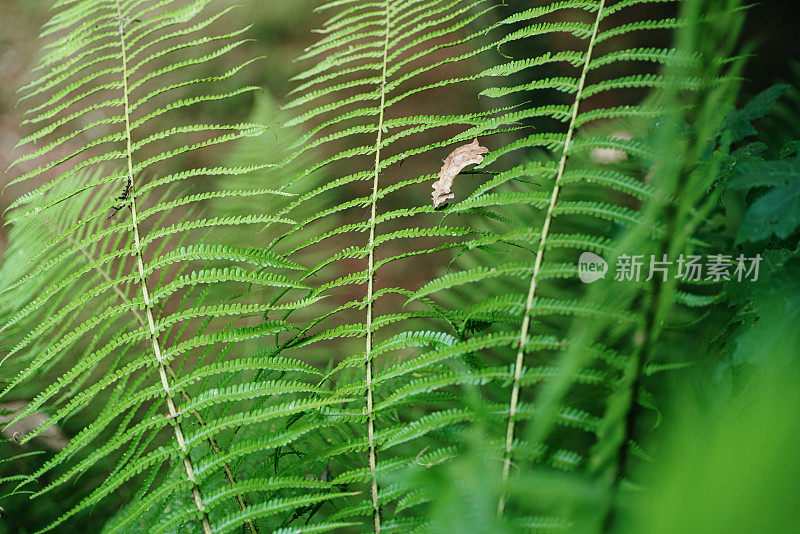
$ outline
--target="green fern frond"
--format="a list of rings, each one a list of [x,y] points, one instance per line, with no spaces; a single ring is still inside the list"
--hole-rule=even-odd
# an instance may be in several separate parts
[[[40,184],[11,203],[10,221],[32,246],[15,272],[4,267],[3,289],[10,303],[4,330],[19,337],[4,357],[20,366],[15,377],[3,385],[5,397],[41,375],[53,381],[18,414],[17,420],[47,406],[54,411],[49,421],[23,438],[29,440],[68,417],[95,412],[94,403],[101,398],[106,405],[70,444],[27,478],[29,482],[54,471],[61,474],[35,496],[67,482],[74,475],[103,461],[116,466],[96,490],[46,528],[53,529],[106,497],[118,487],[149,479],[140,494],[147,501],[148,486],[160,503],[177,491],[188,492],[185,511],[211,533],[212,516],[225,516],[219,500],[207,508],[201,487],[208,483],[194,467],[206,454],[224,454],[215,434],[233,423],[248,424],[238,411],[261,398],[293,397],[295,393],[318,391],[307,383],[286,379],[255,384],[234,382],[255,372],[316,374],[307,364],[276,356],[227,359],[230,348],[292,330],[285,322],[250,320],[273,310],[288,310],[314,302],[306,298],[267,305],[234,300],[216,288],[237,289],[241,295],[277,288],[303,289],[280,272],[303,271],[296,262],[262,248],[235,242],[206,243],[201,233],[232,226],[292,223],[286,218],[262,215],[202,217],[200,208],[213,199],[242,197],[283,198],[287,194],[273,189],[250,188],[176,195],[176,186],[200,176],[243,175],[268,165],[176,170],[174,159],[203,148],[263,133],[263,125],[250,122],[173,124],[164,129],[165,117],[179,118],[185,108],[245,96],[258,87],[219,91],[212,86],[233,76],[252,61],[215,75],[196,76],[192,71],[242,46],[244,29],[215,34],[209,32],[231,9],[209,12],[207,0],[157,2],[80,0],[54,3],[54,15],[41,34],[51,41],[36,71],[42,75],[22,89],[21,101],[28,106],[26,122],[36,129],[21,140],[20,147],[37,146],[13,162],[12,168],[35,161],[37,167],[16,177],[9,185]],[[226,489],[211,493],[215,498],[227,495],[240,511],[249,507],[229,462],[221,462],[213,470],[224,475]],[[288,403],[282,410],[248,414],[250,422],[289,417],[300,405]],[[164,469],[183,471],[184,482],[162,486]],[[159,105],[161,95],[173,95],[187,87],[200,93]],[[256,523],[245,517],[239,522],[255,533]],[[159,434],[172,433],[174,441],[166,446]],[[187,370],[190,354],[196,354],[196,368]],[[79,353],[84,340],[91,340],[87,353]]]

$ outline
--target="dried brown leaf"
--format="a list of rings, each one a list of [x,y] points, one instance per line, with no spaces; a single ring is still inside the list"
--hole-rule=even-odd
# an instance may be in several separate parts
[[[444,164],[438,174],[439,178],[433,185],[433,190],[432,195],[434,208],[437,208],[447,200],[455,198],[451,190],[454,178],[460,173],[463,168],[469,165],[482,163],[484,158],[483,155],[489,152],[487,148],[480,145],[477,137],[472,143],[463,145],[455,149],[443,160]]]

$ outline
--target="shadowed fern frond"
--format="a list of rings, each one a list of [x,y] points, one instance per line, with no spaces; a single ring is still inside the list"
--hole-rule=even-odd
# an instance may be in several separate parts
[[[643,288],[617,290],[611,280],[606,298],[587,298],[584,285],[577,283],[579,253],[590,252],[610,260],[625,254],[657,254],[651,245],[664,235],[672,235],[661,219],[645,219],[639,207],[649,205],[651,217],[664,214],[669,202],[677,192],[659,193],[655,202],[653,184],[659,183],[666,151],[660,133],[672,119],[674,94],[705,94],[717,86],[728,92],[733,74],[719,71],[722,63],[713,52],[703,57],[700,47],[620,49],[613,41],[642,32],[679,30],[688,25],[696,28],[705,15],[693,12],[679,17],[630,22],[619,15],[634,7],[642,17],[648,1],[551,2],[513,14],[501,20],[502,46],[551,33],[567,33],[575,48],[535,58],[513,59],[483,72],[490,77],[533,78],[531,82],[485,88],[480,94],[492,98],[526,98],[543,104],[519,109],[514,108],[490,119],[493,127],[506,127],[525,121],[534,131],[490,152],[478,168],[495,169],[494,177],[448,211],[458,213],[479,207],[490,212],[502,210],[505,221],[494,217],[491,229],[476,241],[467,241],[457,261],[467,268],[430,280],[410,297],[469,303],[472,312],[460,326],[460,334],[508,340],[479,356],[485,363],[510,361],[503,349],[513,350],[512,365],[504,378],[511,386],[491,388],[496,393],[509,392],[504,424],[502,482],[507,484],[513,466],[532,460],[555,467],[558,471],[593,470],[606,461],[586,457],[594,439],[606,444],[608,430],[602,413],[589,403],[567,406],[563,395],[547,397],[548,402],[532,404],[524,395],[530,370],[581,354],[581,362],[540,379],[547,392],[571,384],[571,399],[600,398],[622,390],[618,381],[647,359],[637,357],[642,337],[654,335],[639,311]],[[640,104],[608,107],[601,103],[608,91],[648,89],[650,96],[640,93]],[[569,432],[559,414],[565,409],[576,410],[588,424],[577,425],[578,432]],[[692,191],[705,192],[711,186],[709,169],[702,170]],[[517,424],[530,418],[537,422],[527,440],[520,437]],[[558,77],[537,77],[533,71],[558,63]],[[615,242],[628,232],[640,232],[639,240],[625,240],[627,251]],[[591,383],[578,379],[586,371],[598,372],[603,379]],[[676,241],[666,253],[675,258],[687,245]],[[680,195],[684,206],[695,205],[696,195]],[[676,286],[672,285],[660,306],[674,298]],[[497,506],[501,518],[507,502],[504,495]],[[515,166],[497,172],[506,160]],[[475,299],[472,288],[479,288],[484,294]],[[685,106],[690,110],[696,102],[687,97]],[[713,129],[713,120],[702,123]],[[520,278],[529,282],[520,288]]]

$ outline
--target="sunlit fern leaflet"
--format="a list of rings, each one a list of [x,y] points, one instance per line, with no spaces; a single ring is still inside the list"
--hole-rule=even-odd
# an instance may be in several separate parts
[[[38,248],[24,248],[25,258],[13,279],[4,281],[4,297],[20,303],[3,330],[19,339],[4,357],[20,371],[4,386],[3,397],[12,394],[36,376],[51,376],[51,385],[38,394],[16,420],[45,407],[53,414],[45,427],[84,411],[92,422],[18,487],[21,492],[34,488],[34,498],[68,482],[93,465],[103,466],[110,473],[96,489],[47,528],[55,528],[133,480],[137,497],[106,526],[110,532],[138,529],[142,512],[175,504],[150,527],[155,533],[187,522],[206,532],[227,532],[243,527],[255,533],[257,520],[283,514],[287,509],[336,496],[325,485],[299,477],[267,477],[257,473],[238,478],[233,471],[256,454],[290,442],[303,433],[265,434],[247,430],[334,401],[327,397],[303,401],[290,396],[319,389],[302,380],[318,373],[306,364],[275,356],[250,342],[289,329],[287,323],[257,319],[267,311],[307,305],[310,300],[265,304],[269,290],[300,287],[285,275],[301,267],[264,250],[222,239],[225,228],[292,222],[269,214],[202,218],[202,202],[221,196],[245,196],[272,202],[287,195],[267,188],[191,194],[191,181],[206,177],[241,175],[266,166],[176,169],[187,153],[263,132],[259,124],[185,124],[158,131],[163,116],[255,91],[256,86],[215,93],[216,82],[227,80],[252,61],[212,76],[195,77],[197,69],[243,45],[243,30],[214,34],[214,24],[230,10],[211,11],[207,1],[55,1],[53,16],[41,34],[49,43],[38,69],[43,74],[23,89],[22,102],[30,108],[25,123],[34,129],[20,144],[40,146],[17,160],[14,167],[33,169],[20,173],[12,184],[36,184],[14,201],[8,218],[19,232],[37,236]],[[181,88],[207,89],[187,98],[175,98]],[[276,498],[267,503],[247,502],[268,493]],[[254,400],[267,397],[269,404],[251,411]],[[51,480],[42,488],[34,484],[45,475]],[[44,430],[44,426],[24,437],[27,442]],[[261,292],[261,298],[231,298]],[[238,431],[238,441],[228,437],[231,429]],[[265,376],[261,382],[251,380],[255,373]],[[288,492],[275,497],[276,487]]]

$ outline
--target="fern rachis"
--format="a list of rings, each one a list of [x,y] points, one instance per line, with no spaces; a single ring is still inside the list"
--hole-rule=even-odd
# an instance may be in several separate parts
[[[503,467],[503,481],[507,481],[510,469],[512,451],[514,440],[515,417],[519,400],[519,383],[523,366],[524,348],[527,342],[531,312],[537,287],[537,277],[541,268],[545,249],[548,240],[550,227],[554,210],[557,202],[569,152],[575,132],[579,109],[593,50],[604,11],[605,5],[605,0],[600,0],[597,8],[597,13],[584,57],[581,75],[577,86],[567,133],[561,153],[550,199],[548,204],[537,245],[536,254],[520,330],[519,347],[514,364],[514,372],[508,414],[507,432],[505,442],[505,455]],[[502,514],[505,504],[502,498],[498,505],[498,514]]]

